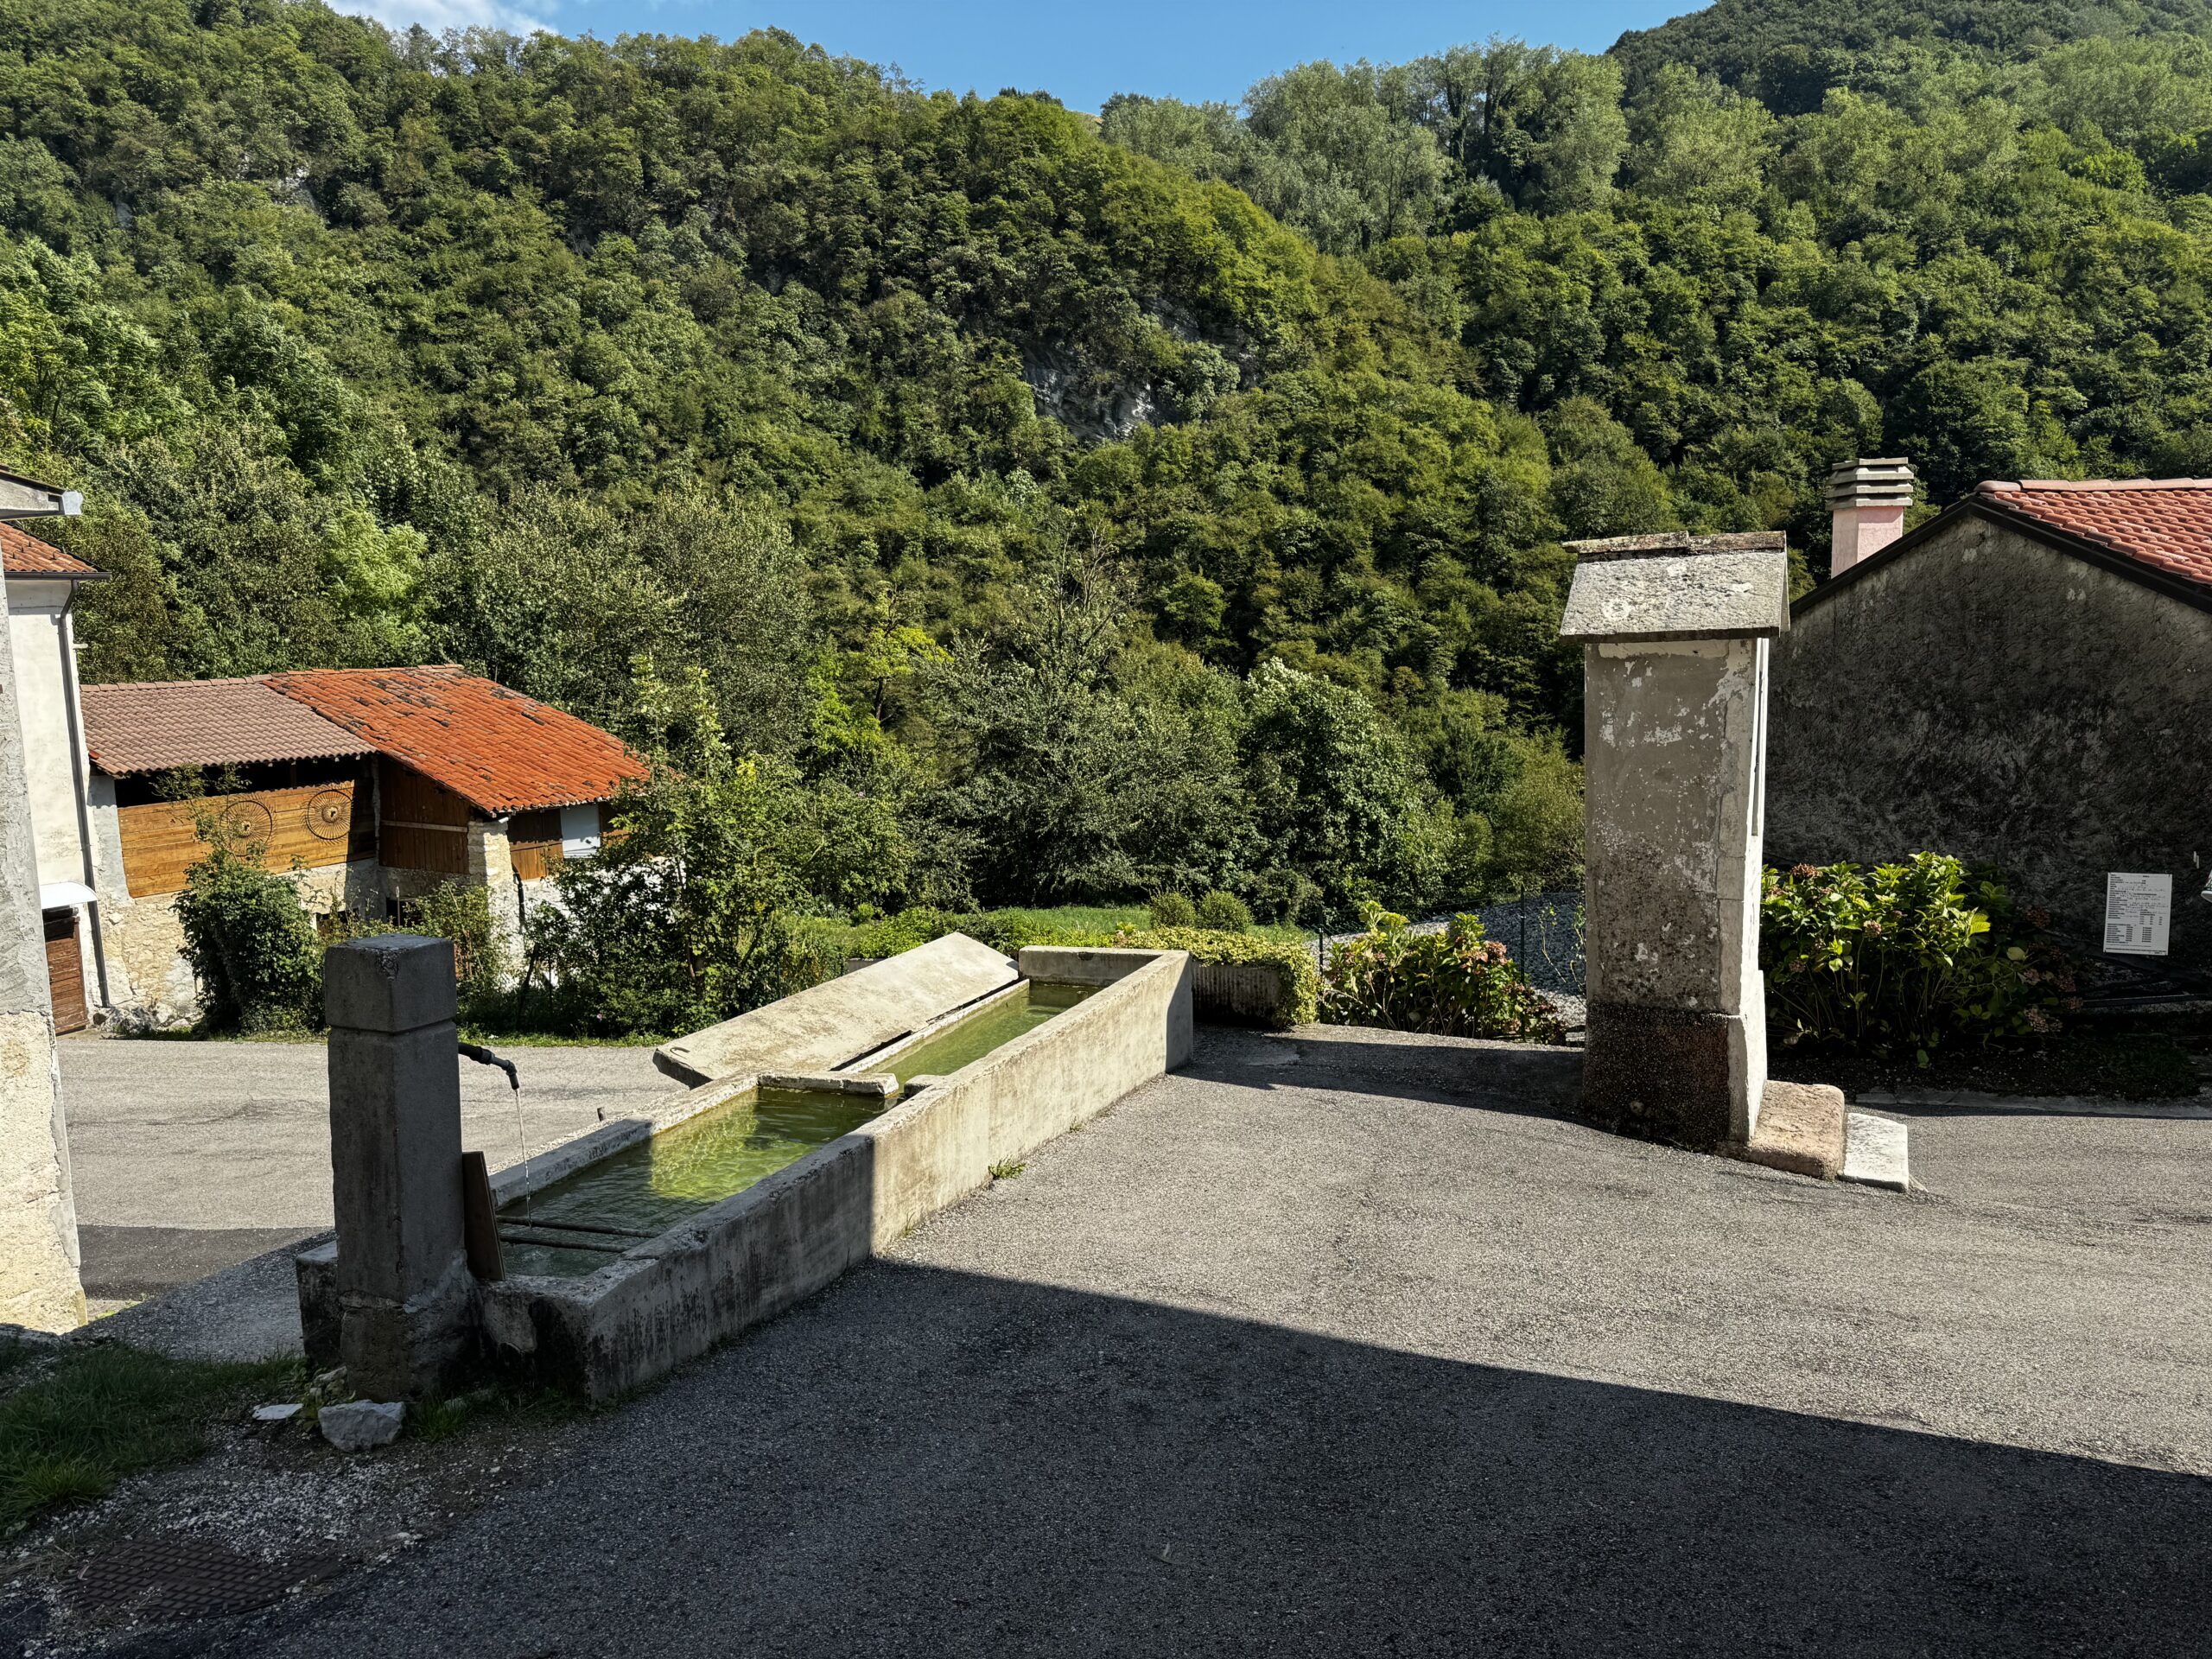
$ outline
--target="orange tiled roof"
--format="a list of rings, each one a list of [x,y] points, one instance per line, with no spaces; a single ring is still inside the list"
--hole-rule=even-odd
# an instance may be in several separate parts
[[[2062,530],[2161,572],[2202,585],[2212,586],[2212,480],[2175,479],[2154,480],[2130,480],[1985,482],[1979,486],[1976,499],[1984,505]]]
[[[497,683],[443,665],[413,668],[303,671],[268,676],[265,683],[468,800],[488,816],[610,799],[626,779],[644,777],[645,766],[616,738],[595,727]]]
[[[0,565],[8,577],[39,577],[76,581],[99,579],[103,574],[72,555],[17,528],[13,523],[0,519]]]

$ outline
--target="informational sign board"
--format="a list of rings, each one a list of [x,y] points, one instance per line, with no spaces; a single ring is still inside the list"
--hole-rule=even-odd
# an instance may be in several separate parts
[[[2107,876],[2104,950],[2107,953],[2165,956],[2169,950],[2173,880],[2170,874],[2136,874],[2112,872]]]

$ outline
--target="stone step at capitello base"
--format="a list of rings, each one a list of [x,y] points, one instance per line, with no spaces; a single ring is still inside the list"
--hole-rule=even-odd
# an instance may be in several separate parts
[[[1847,1109],[1841,1091],[1831,1086],[1769,1081],[1764,1084],[1758,1126],[1749,1143],[1731,1147],[1733,1155],[1766,1166],[1821,1179],[1840,1179],[1903,1192],[1910,1190],[1907,1125],[1893,1119]]]
[[[1909,1130],[1905,1122],[1873,1113],[1853,1110],[1847,1114],[1847,1147],[1841,1176],[1844,1180],[1900,1192],[1910,1192]]]
[[[1789,1083],[1770,1079],[1764,1084],[1755,1130],[1747,1142],[1730,1147],[1735,1155],[1765,1166],[1822,1179],[1836,1179],[1843,1170],[1847,1149],[1847,1112],[1843,1093],[1833,1086]]]

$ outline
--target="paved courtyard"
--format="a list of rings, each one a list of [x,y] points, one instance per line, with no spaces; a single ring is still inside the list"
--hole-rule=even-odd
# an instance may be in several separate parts
[[[180,1042],[86,1037],[59,1045],[86,1290],[95,1299],[127,1299],[192,1281],[333,1224],[325,1046],[308,1042]],[[524,1084],[518,1101],[501,1072],[468,1063],[461,1065],[465,1145],[485,1150],[493,1169],[519,1160],[523,1141],[538,1150],[664,1094],[677,1086],[654,1071],[647,1047],[516,1047],[510,1052]]]
[[[211,1651],[251,1656],[690,1656],[702,1654],[2201,1653],[2212,1618],[2212,1123],[2203,1113],[2082,1116],[1954,1111],[1914,1118],[1916,1195],[1840,1188],[1616,1139],[1471,1087],[1472,1060],[1455,1044],[1321,1033],[1287,1040],[1208,1035],[1192,1069],[1153,1084],[803,1307],[600,1420],[468,1520],[333,1591],[228,1632]]]

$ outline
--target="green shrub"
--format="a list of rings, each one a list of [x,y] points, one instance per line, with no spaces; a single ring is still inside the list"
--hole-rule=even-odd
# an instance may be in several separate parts
[[[1831,1043],[1872,1055],[1910,1054],[1923,1066],[1945,1045],[2058,1031],[2057,1006],[2075,990],[2071,963],[2044,938],[2041,912],[2016,908],[1999,880],[1970,874],[1956,857],[1923,852],[1903,862],[1865,868],[1847,863],[1765,872],[1761,912],[1760,951],[1770,1028],[1781,1043]]]
[[[509,976],[510,968],[504,942],[493,925],[487,888],[467,882],[447,880],[402,907],[402,925],[405,931],[449,940],[454,944],[460,1001],[465,1010],[497,994]]]
[[[961,932],[1004,954],[1014,955],[1027,944],[1098,944],[1112,938],[1116,912],[1068,906],[1072,912],[1012,909],[976,912],[951,912],[925,907],[916,907],[858,924],[846,934],[845,949],[850,957],[874,959],[899,954],[951,932]]]
[[[1268,940],[1259,937],[1190,928],[1122,929],[1108,940],[1069,943],[1106,943],[1119,948],[1187,951],[1198,963],[1253,964],[1275,969],[1277,993],[1268,1025],[1279,1029],[1311,1022],[1317,1017],[1320,987],[1319,975],[1311,952],[1304,944]]]
[[[735,753],[724,738],[711,692],[696,670],[671,686],[639,673],[640,727],[660,734],[651,747],[652,775],[617,799],[616,829],[595,857],[563,861],[553,877],[559,901],[532,907],[531,938],[567,1007],[592,1035],[691,1032],[747,1011],[808,982],[844,950],[845,931],[817,925],[822,913],[880,899],[910,857],[890,804],[829,780],[807,779],[786,757]]]
[[[203,1021],[210,1029],[253,1033],[313,1027],[321,1023],[321,944],[293,884],[262,868],[263,844],[233,837],[211,818],[200,826],[207,855],[189,868],[176,907],[184,936],[184,951],[200,982]]]
[[[1164,893],[1153,897],[1149,905],[1151,925],[1157,928],[1189,928],[1198,923],[1198,910],[1186,896],[1177,893]]]
[[[953,931],[954,913],[930,907],[914,907],[887,916],[878,917],[853,926],[846,938],[845,954],[854,957],[877,959],[899,955]]]
[[[1480,923],[1471,916],[1459,915],[1440,932],[1416,934],[1409,931],[1406,918],[1370,909],[1369,931],[1332,950],[1321,997],[1321,1019],[1329,1023],[1363,1025],[1444,1035],[1560,1044],[1565,1033],[1553,1008],[1530,985],[1501,942],[1484,938]]]
[[[1197,904],[1195,919],[1198,925],[1210,931],[1230,933],[1247,933],[1253,925],[1253,915],[1249,907],[1233,893],[1217,890],[1205,893]]]
[[[783,996],[841,976],[849,950],[849,930],[845,923],[833,918],[795,917],[786,921],[785,947],[781,959],[783,988],[776,994]]]

